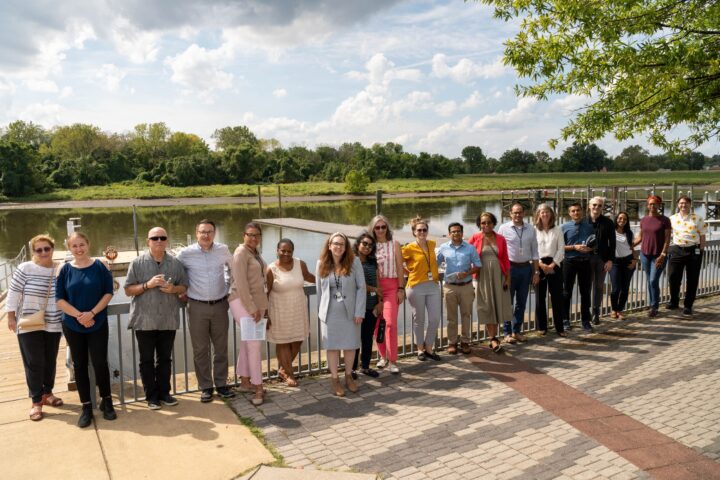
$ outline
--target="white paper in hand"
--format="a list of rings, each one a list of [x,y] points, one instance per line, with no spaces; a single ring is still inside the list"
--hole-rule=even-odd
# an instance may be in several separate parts
[[[240,330],[241,340],[245,341],[256,340],[266,340],[266,328],[267,320],[265,317],[256,323],[253,317],[240,317]]]

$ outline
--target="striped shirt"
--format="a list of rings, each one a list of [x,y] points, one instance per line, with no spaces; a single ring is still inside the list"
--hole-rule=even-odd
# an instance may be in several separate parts
[[[13,274],[7,297],[6,311],[16,313],[16,317],[31,315],[45,308],[45,317],[46,325],[45,332],[62,332],[61,312],[57,308],[55,300],[55,290],[56,282],[54,276],[54,267],[44,267],[29,261],[20,264]],[[52,277],[52,285],[48,296],[48,287]]]
[[[389,241],[376,243],[376,256],[378,267],[378,278],[398,278],[397,266],[396,262],[395,243],[392,239]]]

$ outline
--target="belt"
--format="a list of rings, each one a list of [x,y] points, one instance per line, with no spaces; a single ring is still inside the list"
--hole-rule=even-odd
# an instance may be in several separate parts
[[[472,283],[472,281],[468,281],[470,282],[445,282],[445,285],[452,285],[459,286],[468,285]]]
[[[217,300],[199,300],[188,297],[188,299],[192,301],[209,305],[213,305],[224,301],[229,297],[227,295]]]
[[[530,264],[530,262],[529,261],[523,262],[516,262],[510,261],[510,265],[516,267],[520,267],[529,266]]]
[[[682,246],[678,245],[671,245],[671,247],[678,248],[682,250],[693,250],[697,248],[699,248],[699,244],[695,244],[695,245]]]

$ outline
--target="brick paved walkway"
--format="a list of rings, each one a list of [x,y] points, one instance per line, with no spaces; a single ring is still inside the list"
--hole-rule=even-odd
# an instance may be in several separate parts
[[[507,357],[497,358],[485,348],[478,349],[473,357],[443,355],[443,362],[406,360],[399,363],[403,373],[397,377],[384,372],[378,380],[362,380],[360,392],[341,399],[331,396],[328,376],[302,379],[300,389],[270,385],[269,402],[257,409],[241,397],[232,403],[240,415],[251,418],[292,467],[380,473],[385,479],[430,479],[453,475],[457,478],[560,478],[564,479],[683,478],[720,478],[720,347],[720,299],[700,302],[694,320],[672,315],[650,321],[639,316],[623,323],[606,321],[598,334],[586,335],[573,331],[571,338],[538,337],[525,344],[509,347]]]

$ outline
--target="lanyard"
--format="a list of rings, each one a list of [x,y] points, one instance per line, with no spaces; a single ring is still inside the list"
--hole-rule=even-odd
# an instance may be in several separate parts
[[[341,295],[342,293],[342,281],[335,272],[333,272],[334,280],[336,288]]]
[[[427,256],[425,252],[425,251],[416,239],[416,242],[420,249],[426,261],[428,268],[428,272],[431,273],[432,273],[431,262],[430,263],[429,252]],[[428,249],[429,251],[429,246]]]
[[[513,225],[512,227],[515,233],[517,238],[520,240],[521,247],[522,249],[522,242],[524,231],[525,226],[523,225],[520,229],[520,233],[518,233],[518,229]]]

